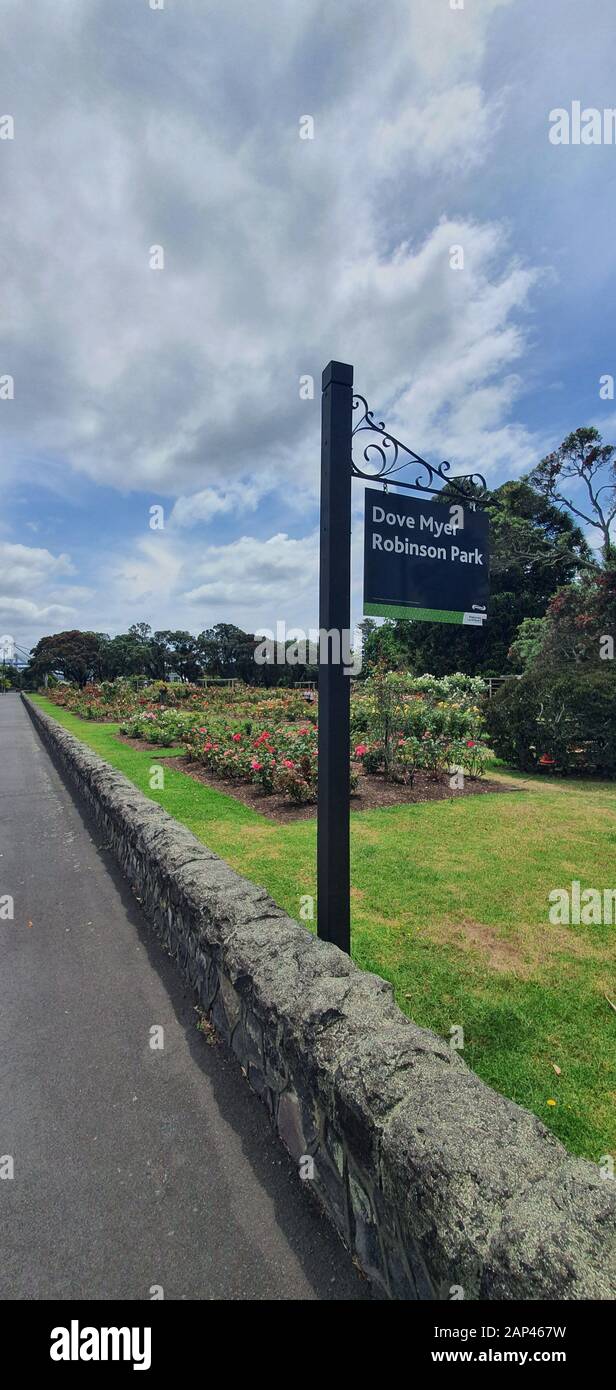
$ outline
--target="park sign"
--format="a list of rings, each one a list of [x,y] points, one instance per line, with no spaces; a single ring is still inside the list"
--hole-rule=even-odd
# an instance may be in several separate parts
[[[435,466],[393,435],[371,410],[365,397],[353,390],[353,365],[332,360],[322,374],[319,629],[329,640],[319,642],[317,873],[317,935],[349,953],[351,941],[350,898],[350,665],[330,657],[336,644],[328,636],[338,634],[338,653],[342,651],[343,635],[350,632],[351,580],[352,479],[366,487],[365,613],[481,626],[486,616],[488,596],[488,524],[474,507],[487,493],[485,478],[476,473],[451,477],[448,460]],[[438,498],[437,504],[417,499],[418,493]],[[387,491],[391,486],[405,490],[404,496]]]
[[[365,492],[364,584],[364,614],[368,616],[482,626],[486,618],[489,592],[489,525],[487,516],[462,499],[434,502],[368,488]]]

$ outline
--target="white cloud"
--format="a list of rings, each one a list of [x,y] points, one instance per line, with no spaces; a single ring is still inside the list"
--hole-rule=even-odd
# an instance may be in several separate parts
[[[28,630],[33,625],[49,624],[54,631],[67,621],[75,617],[76,612],[74,608],[57,604],[38,604],[33,601],[0,594],[0,626],[14,628],[18,624],[20,636],[25,640],[23,636],[24,629]]]
[[[116,601],[129,594],[135,607],[156,603],[167,595],[175,592],[186,561],[186,551],[182,548],[175,549],[173,542],[162,533],[155,533],[150,536],[136,538],[131,552],[110,564],[108,575]]]
[[[193,494],[180,496],[175,503],[170,516],[170,523],[179,527],[192,527],[200,523],[207,523],[217,516],[254,510],[262,499],[274,486],[273,477],[245,479],[226,488],[209,487]]]
[[[246,536],[225,546],[208,546],[196,575],[205,580],[184,594],[184,598],[191,604],[237,604],[240,594],[243,609],[252,615],[256,610],[263,615],[263,623],[267,625],[265,615],[269,610],[270,618],[289,617],[316,593],[318,551],[318,540],[315,534],[297,540],[281,533],[262,541]]]
[[[433,173],[438,167],[445,175],[469,169],[481,163],[485,157],[490,141],[495,135],[500,118],[500,105],[496,103],[486,105],[481,88],[476,84],[461,83],[445,92],[434,93],[419,106],[407,105],[395,118],[382,121],[376,128],[371,151],[384,170],[391,172],[413,152],[412,160],[420,174]]]
[[[547,64],[553,86],[578,63],[555,44],[553,18],[588,28],[573,0],[545,0],[545,39],[535,50],[525,41],[511,76],[498,45],[508,13],[540,27],[532,0],[471,0],[457,12],[444,0],[366,0],[361,6],[317,0],[262,7],[249,0],[186,0],[159,15],[124,0],[65,0],[50,13],[46,0],[5,0],[2,25],[9,56],[2,108],[16,112],[16,139],[2,144],[0,225],[7,266],[2,369],[15,377],[15,401],[1,403],[3,434],[0,474],[53,485],[57,514],[84,478],[111,489],[169,498],[166,531],[117,542],[114,553],[87,557],[88,570],[68,586],[69,557],[16,545],[0,571],[0,591],[24,601],[24,630],[36,634],[36,623],[60,626],[76,606],[78,625],[114,631],[141,617],[158,626],[202,626],[221,617],[271,626],[272,618],[314,623],[320,369],[331,356],[355,363],[357,386],[396,434],[435,463],[448,456],[454,472],[479,469],[491,480],[527,469],[547,446],[542,434],[518,421],[536,330],[531,313],[543,288],[555,230],[548,224],[537,233],[532,263],[516,247],[516,205],[497,201],[493,189],[504,126],[514,162],[551,156],[540,98]],[[300,399],[298,379],[310,373],[316,382],[313,402]],[[299,140],[299,117],[314,115],[315,140]],[[165,246],[165,271],[148,268],[153,243]],[[536,123],[519,149],[515,140],[521,116]],[[450,246],[464,246],[464,270],[450,268]]]
[[[59,576],[74,573],[74,567],[68,555],[62,554],[54,557],[48,549],[28,547],[22,544],[0,541],[0,586],[4,592],[22,593],[35,590],[54,581]]]
[[[482,159],[495,115],[478,81],[491,17],[506,0],[480,0],[459,14],[431,0],[388,0],[386,25],[374,0],[350,28],[348,10],[326,12],[320,0],[274,10],[217,0],[205,12],[195,0],[165,18],[165,40],[157,17],[114,0],[90,6],[68,0],[50,25],[43,0],[30,0],[28,7],[8,3],[6,41],[31,60],[32,81],[20,88],[16,144],[5,159],[4,244],[12,268],[5,357],[17,381],[7,468],[43,450],[65,457],[73,470],[123,491],[132,487],[197,497],[177,504],[173,519],[182,526],[227,510],[215,489],[249,473],[261,482],[270,470],[295,477],[298,459],[314,459],[315,415],[299,397],[298,378],[344,352],[383,394],[392,380],[414,376],[428,347],[446,364],[455,352],[454,314],[473,306],[478,277],[468,279],[462,305],[446,264],[431,268],[412,240],[383,245],[381,194],[393,171],[405,181],[418,172],[444,173]],[[300,141],[297,125],[306,103],[315,111],[315,140]],[[149,269],[149,246],[165,246],[165,271]],[[395,312],[395,321],[376,340],[376,327]],[[59,84],[71,92],[71,102],[58,101]]]
[[[0,540],[0,628],[12,633],[21,648],[29,649],[43,632],[76,625],[75,589],[63,586],[64,576],[71,576],[75,569],[68,554],[53,555],[49,550]]]

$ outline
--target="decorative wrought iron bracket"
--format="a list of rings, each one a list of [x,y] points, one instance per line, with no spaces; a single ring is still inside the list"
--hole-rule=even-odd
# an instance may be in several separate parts
[[[353,413],[360,412],[352,430],[352,447],[351,468],[352,476],[376,483],[381,482],[386,492],[389,480],[397,487],[437,495],[443,490],[432,485],[438,478],[471,506],[488,490],[485,478],[478,473],[449,477],[450,463],[444,460],[436,468],[391,434],[382,421],[377,422],[364,397],[354,392],[353,401]],[[376,440],[367,443],[361,451],[362,461],[369,466],[370,472],[360,468],[352,454],[356,439],[365,433],[378,436]],[[416,468],[417,476],[412,482],[402,479],[397,475],[407,467]],[[464,486],[475,490],[469,493]]]

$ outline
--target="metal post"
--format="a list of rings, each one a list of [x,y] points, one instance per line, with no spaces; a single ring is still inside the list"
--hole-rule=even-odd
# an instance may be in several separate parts
[[[318,891],[318,935],[350,953],[349,757],[350,753],[350,677],[342,663],[345,638],[350,629],[351,482],[353,379],[353,366],[331,361],[323,372],[320,541],[320,624],[318,736],[319,765],[318,790],[317,865]],[[329,642],[323,633],[331,633]]]

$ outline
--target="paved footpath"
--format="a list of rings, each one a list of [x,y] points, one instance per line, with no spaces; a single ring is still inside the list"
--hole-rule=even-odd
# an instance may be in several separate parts
[[[325,1218],[318,1215],[232,1056],[220,1045],[209,1045],[195,1027],[194,1001],[143,920],[138,905],[45,751],[17,694],[0,694],[0,893],[14,896],[14,921],[0,919],[0,1155],[12,1155],[15,1176],[0,1181],[0,1299],[150,1299],[153,1286],[162,1286],[166,1299],[239,1300],[363,1300],[371,1295]],[[164,1027],[164,1051],[150,1050],[150,1028]]]

